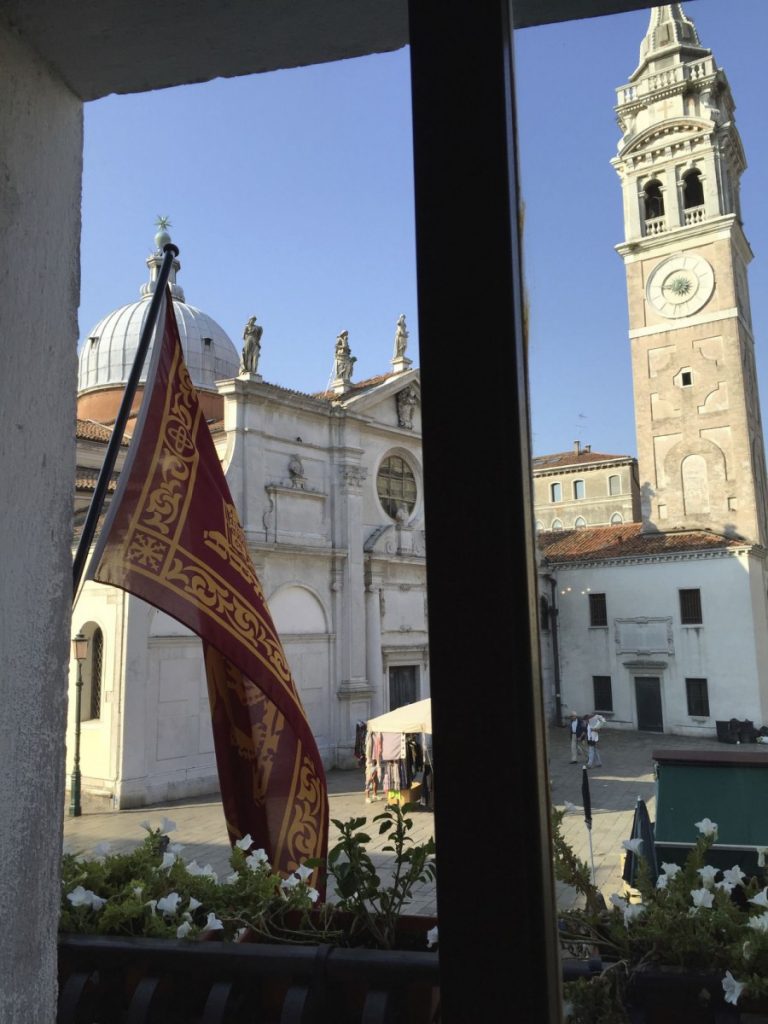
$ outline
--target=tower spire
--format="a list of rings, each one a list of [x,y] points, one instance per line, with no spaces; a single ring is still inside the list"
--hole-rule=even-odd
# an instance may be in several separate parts
[[[656,7],[651,11],[648,29],[641,43],[639,66],[632,78],[636,76],[646,68],[649,62],[661,56],[668,56],[671,51],[685,51],[681,60],[689,60],[694,57],[707,55],[711,52],[702,46],[693,20],[684,11],[680,2]]]

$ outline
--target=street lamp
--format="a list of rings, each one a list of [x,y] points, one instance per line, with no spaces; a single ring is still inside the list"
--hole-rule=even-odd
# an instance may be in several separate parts
[[[79,633],[72,639],[72,654],[78,665],[76,687],[75,728],[75,744],[73,768],[71,778],[69,816],[82,816],[81,803],[80,739],[81,729],[81,704],[83,683],[82,672],[82,663],[86,659],[88,651],[88,640],[85,634]]]

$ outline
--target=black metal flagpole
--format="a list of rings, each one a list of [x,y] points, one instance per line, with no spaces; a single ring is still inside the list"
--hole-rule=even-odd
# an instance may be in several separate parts
[[[97,524],[127,422],[156,323],[173,262],[179,256],[179,250],[172,242],[163,246],[164,255],[147,316],[142,331],[133,365],[126,385],[124,394],[87,514],[73,564],[73,604],[77,596],[79,586],[84,573],[89,550],[95,534]]]

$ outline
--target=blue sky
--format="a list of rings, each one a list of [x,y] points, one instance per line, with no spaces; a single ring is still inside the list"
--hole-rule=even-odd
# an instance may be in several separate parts
[[[256,314],[264,327],[260,370],[268,381],[306,391],[322,390],[328,383],[336,334],[349,330],[357,380],[388,370],[397,316],[405,311],[411,333],[410,355],[418,361],[408,50],[390,54],[126,97],[110,97],[87,105],[83,211],[81,337],[111,310],[138,297],[158,213],[170,215],[182,262],[180,278],[188,300],[218,321],[239,348],[246,319]],[[566,450],[576,438],[602,452],[636,452],[623,266],[613,247],[623,236],[619,182],[609,162],[620,136],[613,111],[616,90],[634,69],[648,21],[647,11],[517,32],[516,47],[522,189],[526,208],[525,269],[531,304],[531,392],[535,453]],[[768,161],[761,76],[768,23],[766,0],[698,0],[685,6],[731,83],[749,166],[741,182],[745,229],[755,254],[749,277],[763,402],[768,402],[768,361],[760,344],[768,339],[768,206],[763,197]]]

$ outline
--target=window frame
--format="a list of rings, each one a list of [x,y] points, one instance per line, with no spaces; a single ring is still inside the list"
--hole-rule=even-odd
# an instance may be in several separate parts
[[[678,593],[679,601],[680,623],[684,626],[696,626],[703,625],[703,608],[700,588],[679,588]]]
[[[608,628],[607,594],[603,593],[592,593],[588,594],[590,628]]]
[[[386,452],[379,463],[376,471],[375,484],[376,496],[380,507],[390,520],[398,522],[398,509],[395,504],[404,504],[406,513],[404,517],[405,522],[412,519],[418,505],[420,493],[419,482],[415,469],[404,452],[391,450]],[[405,493],[401,495],[390,494],[382,495],[380,483],[383,477],[390,482],[400,480],[403,484],[403,492],[407,482],[412,482],[413,486],[413,499],[409,499]],[[410,476],[409,481],[404,472],[400,478],[391,473],[389,467],[397,459],[407,471]],[[390,511],[385,501],[391,502],[395,511]]]
[[[611,675],[592,675],[593,689],[593,706],[594,710],[604,712],[614,712],[613,704],[612,681]],[[598,698],[598,685],[607,687],[608,700],[603,700]]]
[[[686,677],[685,679],[687,710],[689,716],[696,718],[711,718],[708,688],[708,679],[703,677]],[[701,707],[707,710],[695,710],[696,702],[701,702]]]
[[[558,481],[550,484],[550,503],[562,503],[562,484]]]
[[[583,478],[578,478],[573,481],[572,491],[574,500],[585,500],[586,495],[585,482]]]

